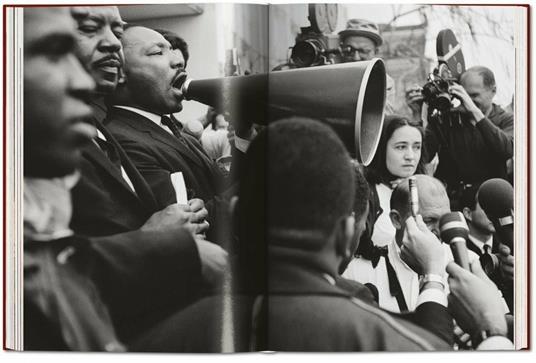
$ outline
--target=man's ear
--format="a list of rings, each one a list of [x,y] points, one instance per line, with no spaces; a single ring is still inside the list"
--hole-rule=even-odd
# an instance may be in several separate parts
[[[472,213],[470,209],[471,208],[465,207],[464,207],[462,211],[463,215],[464,215],[465,219],[471,221],[472,217]]]
[[[398,211],[393,209],[393,210],[390,211],[389,216],[392,223],[394,227],[398,230],[403,228],[403,225],[404,221],[402,221],[402,218],[399,212]]]
[[[352,215],[341,220],[338,228],[336,242],[336,248],[337,254],[345,259],[350,258],[353,253],[352,248],[352,241],[354,236],[355,228],[355,217]]]

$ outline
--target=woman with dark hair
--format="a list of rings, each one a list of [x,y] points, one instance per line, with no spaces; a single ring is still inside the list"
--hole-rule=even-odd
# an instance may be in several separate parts
[[[377,217],[370,238],[374,245],[382,246],[387,244],[394,237],[395,231],[389,218],[391,191],[403,179],[416,174],[424,174],[424,168],[421,155],[422,151],[423,132],[418,124],[404,117],[393,115],[385,118],[380,141],[374,158],[365,171],[365,176],[371,187],[373,195],[371,211],[376,213]]]
[[[357,256],[377,263],[380,253],[378,247],[386,246],[395,236],[395,229],[389,218],[391,193],[393,188],[402,180],[415,174],[424,174],[424,168],[421,155],[422,151],[423,131],[417,123],[402,116],[392,115],[386,117],[383,125],[382,132],[376,153],[371,163],[365,170],[365,176],[370,186],[369,214],[366,229],[361,238],[356,254]]]

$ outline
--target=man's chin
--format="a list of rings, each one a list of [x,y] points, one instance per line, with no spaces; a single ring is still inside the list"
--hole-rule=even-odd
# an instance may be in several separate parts
[[[96,77],[94,78],[96,82],[96,87],[95,92],[99,94],[107,95],[112,93],[116,90],[118,83],[118,77],[104,77],[100,76],[102,77]]]

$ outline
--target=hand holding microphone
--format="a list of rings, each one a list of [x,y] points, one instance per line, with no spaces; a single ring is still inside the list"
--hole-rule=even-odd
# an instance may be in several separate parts
[[[432,274],[442,276],[445,271],[445,263],[444,250],[439,240],[428,228],[424,222],[420,214],[415,217],[409,217],[406,221],[406,226],[407,238],[405,238],[401,247],[400,256],[405,263],[416,272],[421,275]]]

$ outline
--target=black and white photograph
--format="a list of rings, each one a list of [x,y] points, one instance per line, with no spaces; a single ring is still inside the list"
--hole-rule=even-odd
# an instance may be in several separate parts
[[[530,348],[529,170],[529,5],[294,3],[217,3],[85,5],[4,5],[4,266],[4,350],[147,353],[512,351]]]

